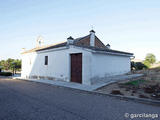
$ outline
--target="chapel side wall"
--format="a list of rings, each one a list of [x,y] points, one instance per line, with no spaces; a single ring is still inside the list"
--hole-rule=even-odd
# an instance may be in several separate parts
[[[130,72],[130,57],[126,56],[122,56],[114,55],[105,54],[93,53],[92,56],[92,62],[91,75],[91,79],[92,83],[93,83],[99,80],[99,79],[106,78],[111,76],[120,75]]]

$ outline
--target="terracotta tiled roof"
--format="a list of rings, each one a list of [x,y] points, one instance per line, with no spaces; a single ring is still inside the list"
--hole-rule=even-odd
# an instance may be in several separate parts
[[[74,43],[76,43],[86,38],[90,37],[90,35],[85,35],[87,36],[81,37],[74,39]]]
[[[61,47],[63,47],[67,45],[67,42],[62,42],[64,43],[60,43],[49,46],[41,49],[36,50],[39,51],[50,49]]]
[[[68,45],[67,44],[67,42],[63,42],[59,43],[46,46],[37,47],[26,51],[22,52],[22,54],[34,52],[39,51],[50,49],[61,47]],[[75,39],[74,40],[75,43],[81,40],[87,38],[85,37],[89,37],[89,35]]]
[[[51,49],[53,48],[65,46],[67,42],[62,42],[60,43],[49,45],[38,47],[25,51],[20,54],[22,54],[34,52],[42,50]]]
[[[105,48],[107,49],[95,47],[90,46],[86,46],[76,45],[76,46],[90,49],[97,51],[101,51],[114,53],[118,53],[122,54],[133,55],[133,53],[125,52],[111,49]]]
[[[86,39],[89,39],[87,38],[91,36],[90,35],[86,35],[86,36],[75,39],[74,40],[74,41],[73,45],[80,47],[81,47],[97,51],[109,52],[114,53],[125,54],[129,55],[133,55],[133,53],[131,53],[115,50],[109,49],[106,47],[101,48],[97,47],[95,47],[83,44],[84,45],[80,44],[76,44]],[[45,46],[34,48],[30,50],[28,50],[22,53],[22,54],[29,53],[33,52],[46,50],[56,48],[63,47],[67,45],[67,42],[64,42],[60,43],[54,44],[46,46]],[[103,44],[101,41],[100,42]]]

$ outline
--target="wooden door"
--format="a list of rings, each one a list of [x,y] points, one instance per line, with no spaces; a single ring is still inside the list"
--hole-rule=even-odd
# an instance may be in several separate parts
[[[83,83],[82,82],[82,53],[78,53],[74,54],[71,54],[71,82]]]

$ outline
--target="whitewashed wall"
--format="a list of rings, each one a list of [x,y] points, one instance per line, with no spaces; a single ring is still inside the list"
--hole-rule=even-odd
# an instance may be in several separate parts
[[[90,71],[91,66],[90,68],[91,61],[90,63],[91,53],[81,49],[77,49],[73,47],[75,46],[70,46],[70,48],[69,49],[65,49],[57,50],[56,49],[34,53],[23,54],[22,57],[22,77],[25,78],[28,76],[39,76],[52,77],[56,78],[56,80],[70,81],[70,54],[73,53],[82,53],[82,84],[90,85],[90,76],[91,78]],[[44,65],[45,60],[45,56],[48,56],[48,65]]]
[[[37,55],[34,51],[33,53],[22,54],[21,58],[22,56],[21,60],[22,58],[22,66],[21,77],[25,78],[28,77],[32,69],[32,67]]]
[[[92,61],[91,65],[92,63],[91,74],[91,80],[92,80],[91,82],[93,83],[101,79],[102,78],[106,78],[111,76],[124,74],[129,72],[130,70],[130,57],[125,56],[111,55],[107,54],[93,53],[92,56]]]
[[[43,51],[36,53],[37,52],[25,54],[22,55],[22,77],[25,78],[31,76],[35,76],[52,77],[56,79],[54,80],[61,80],[69,82],[70,80],[70,54],[73,53],[82,53],[82,84],[90,85],[91,84],[103,78],[108,78],[106,77],[128,73],[130,70],[130,57],[114,55],[96,53],[92,53],[91,51],[84,50],[84,49],[73,46],[68,47],[70,48],[64,47],[66,48],[47,50]],[[44,65],[45,61],[45,56],[48,56],[48,65]]]

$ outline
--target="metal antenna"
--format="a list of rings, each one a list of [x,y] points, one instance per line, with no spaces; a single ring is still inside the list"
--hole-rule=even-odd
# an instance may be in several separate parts
[[[44,41],[42,36],[40,35],[39,35],[36,41],[36,46],[39,47],[43,45]]]

